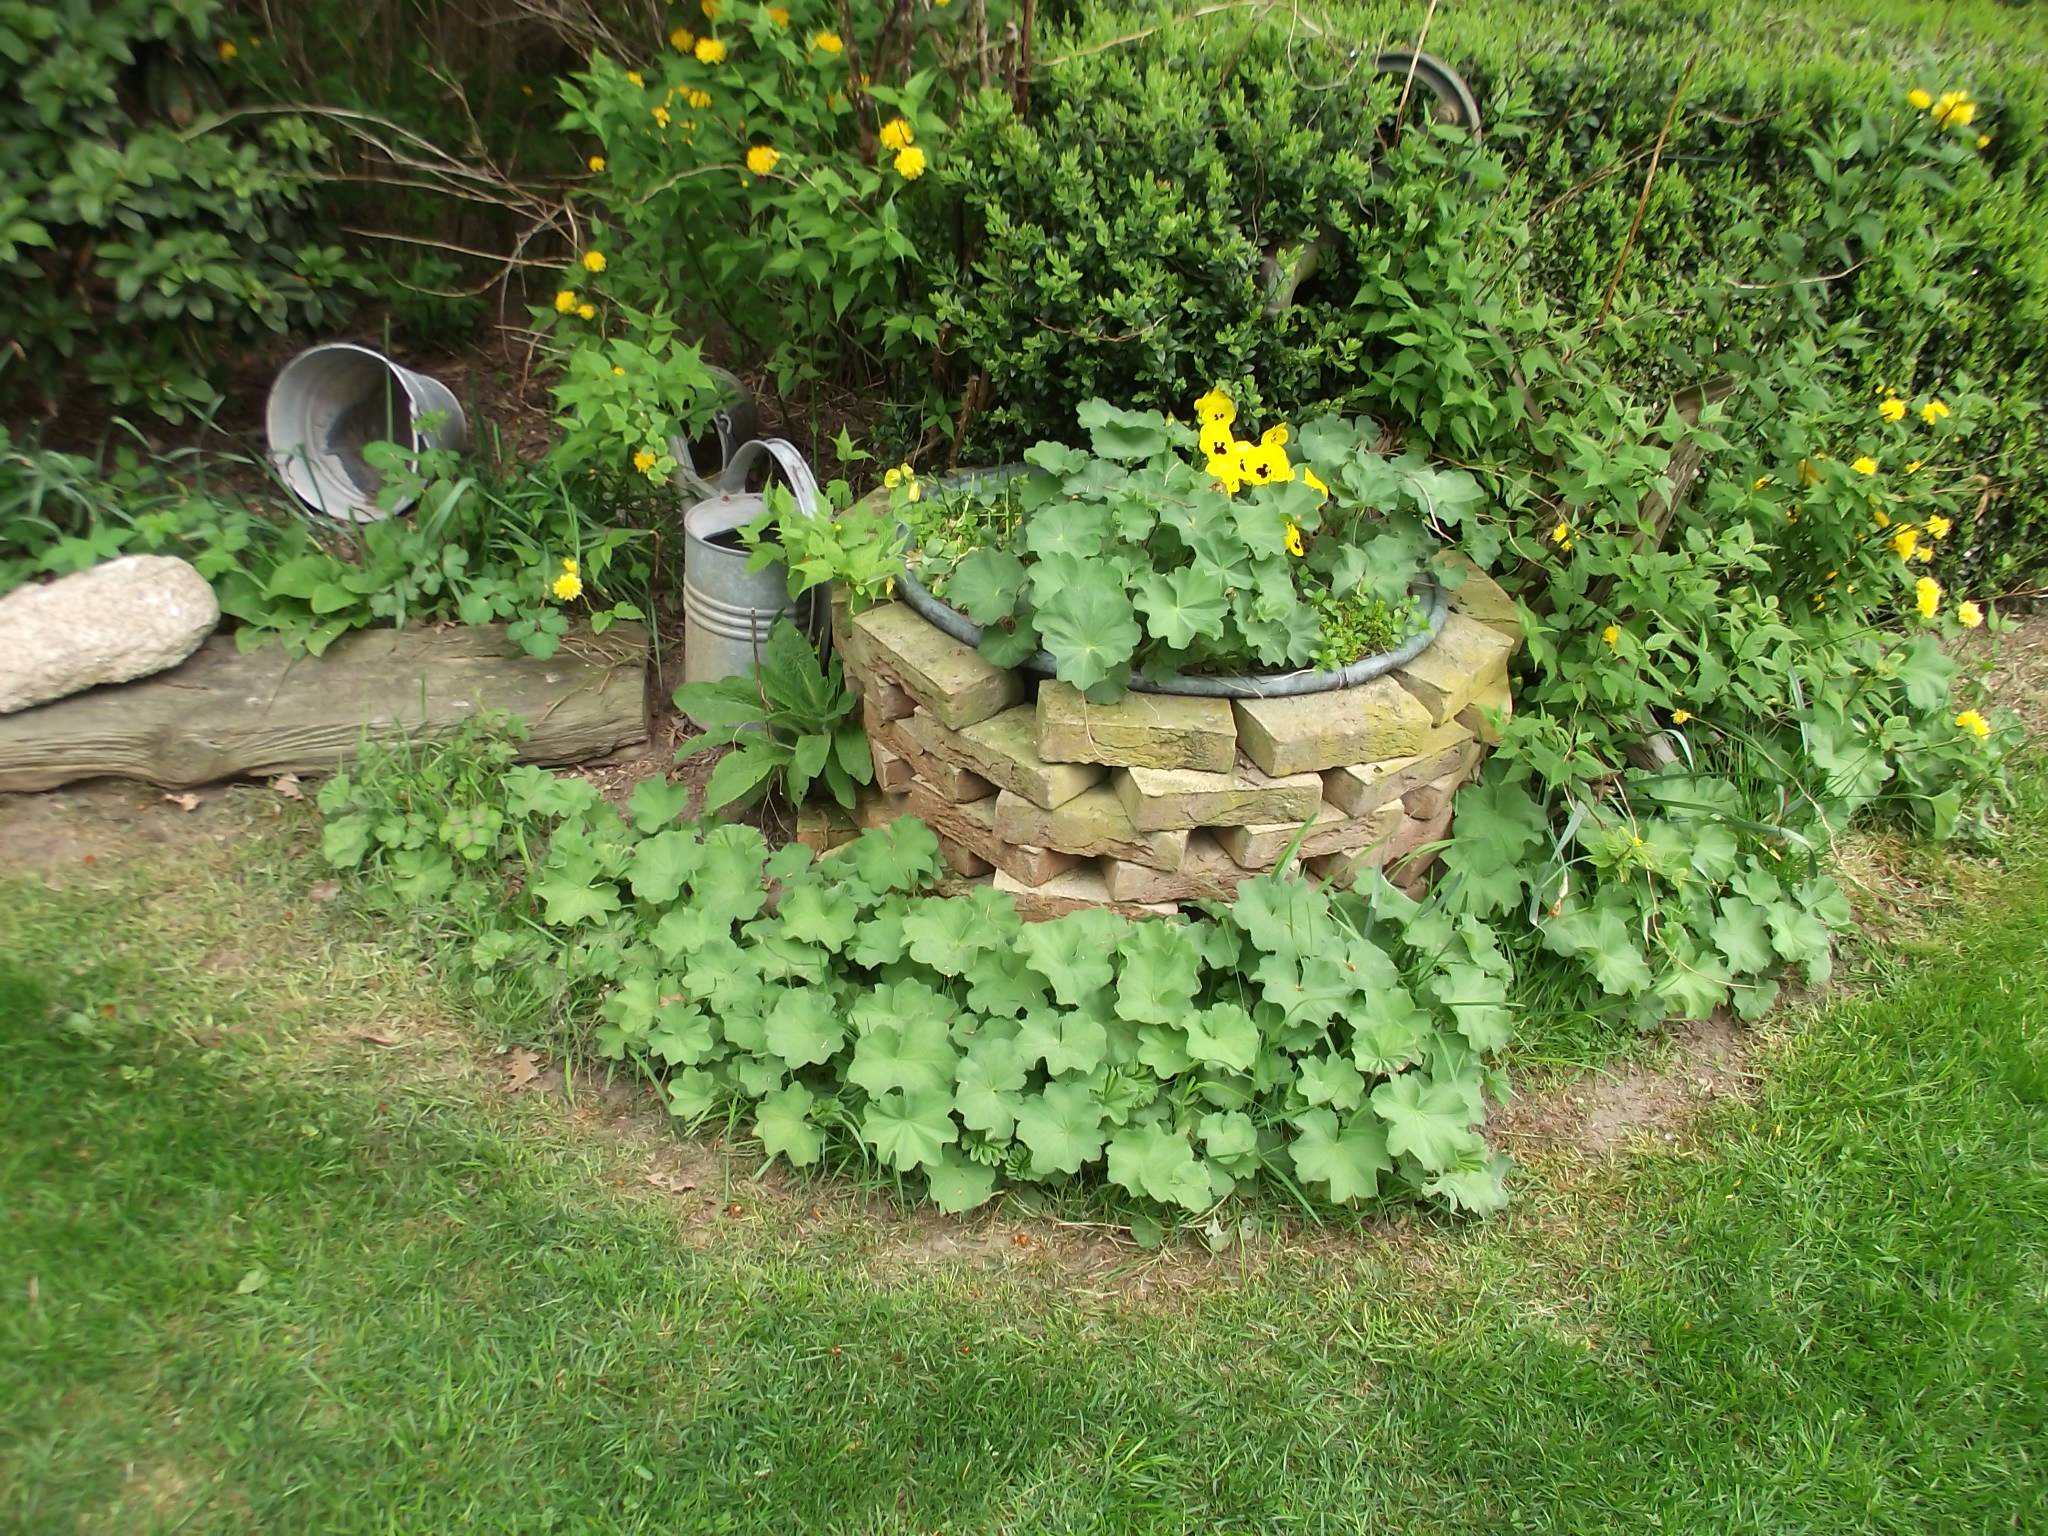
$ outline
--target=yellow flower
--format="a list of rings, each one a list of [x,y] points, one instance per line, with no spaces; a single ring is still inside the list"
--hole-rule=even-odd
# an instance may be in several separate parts
[[[593,250],[585,253],[581,259],[582,266],[591,273],[602,273],[606,268],[606,256],[600,251]]]
[[[1671,713],[1671,722],[1676,725],[1682,725],[1690,721],[1693,717],[1690,711],[1680,708]]]
[[[1283,423],[1268,429],[1262,436],[1261,445],[1267,447],[1282,447],[1290,440],[1290,429]]]
[[[837,34],[829,31],[821,31],[813,36],[811,42],[814,49],[837,55],[843,51],[844,43]]]
[[[583,592],[583,586],[579,576],[572,570],[566,570],[551,583],[552,594],[560,601],[567,602],[579,598]]]
[[[1769,475],[1762,475],[1755,480],[1752,487],[1753,491],[1759,491],[1774,482],[1774,477]]]
[[[1328,488],[1315,474],[1313,470],[1305,467],[1300,471],[1300,478],[1302,482],[1319,493],[1322,498],[1327,499],[1330,493]]]
[[[1205,421],[1199,432],[1199,445],[1203,452],[1210,457],[1229,452],[1233,443],[1233,435],[1228,425],[1219,421]]]
[[[237,57],[239,50],[231,40],[223,39],[217,44],[216,52],[222,62],[231,62]]]
[[[903,477],[903,471],[899,468],[891,468],[885,472],[883,479],[885,488],[893,490],[899,486]]]
[[[694,55],[699,62],[708,66],[718,65],[726,59],[728,51],[725,43],[717,38],[706,37],[698,40],[694,48]]]
[[[1932,115],[1940,126],[1966,126],[1974,121],[1977,109],[1963,91],[1952,91],[1945,94],[1933,104]]]
[[[1937,540],[1945,539],[1953,526],[1949,519],[1938,514],[1930,514],[1925,521],[1926,530],[1931,537]]]
[[[1991,136],[1987,134],[1977,136],[1976,145],[1979,149],[1987,148],[1991,142]]]
[[[610,371],[617,376],[623,376],[625,373],[624,367],[615,365]]]
[[[591,303],[585,302],[578,305],[576,313],[582,319],[587,321],[593,319],[596,312],[594,307]]]
[[[778,151],[768,145],[754,145],[747,150],[745,161],[748,170],[759,176],[765,176],[772,172],[781,157]]]
[[[1561,521],[1553,530],[1551,538],[1561,549],[1568,552],[1572,548],[1573,541],[1569,525]]]
[[[1881,419],[1888,423],[1895,423],[1902,419],[1906,410],[1905,402],[1893,396],[1882,401],[1877,409]]]
[[[665,129],[670,125],[671,117],[666,108],[661,106],[657,106],[652,109],[652,116],[658,126]]]
[[[1973,629],[1983,624],[1983,613],[1979,604],[1974,601],[1965,601],[1958,606],[1957,613],[1958,622],[1964,627]]]
[[[1951,414],[1950,410],[1940,399],[1932,399],[1920,408],[1920,415],[1925,423],[1932,425]]]
[[[1970,733],[1981,740],[1988,736],[1990,729],[1989,724],[1978,711],[1971,709],[1959,713],[1955,718],[1956,726]]]
[[[687,28],[678,26],[669,36],[669,42],[677,52],[688,54],[693,48],[696,40],[694,35]]]
[[[1911,525],[1901,526],[1890,542],[1901,559],[1911,559],[1917,544],[1917,532]]]
[[[770,19],[778,28],[785,29],[789,26],[791,14],[788,9],[778,6],[771,6],[766,8],[766,13]]]
[[[1602,631],[1602,640],[1611,647],[1617,646],[1620,634],[1618,625],[1610,624]]]
[[[1248,446],[1234,443],[1222,451],[1210,454],[1205,467],[1208,474],[1215,478],[1227,494],[1234,495],[1241,491],[1244,475],[1241,448]]]
[[[903,149],[896,155],[893,164],[895,171],[906,181],[916,179],[924,173],[927,165],[927,159],[922,149],[914,146]]]
[[[649,472],[657,462],[657,456],[650,451],[643,449],[634,454],[632,461],[635,469],[644,475]]]
[[[1304,548],[1300,531],[1296,525],[1290,521],[1286,526],[1286,546],[1290,554],[1299,557],[1303,555]]]
[[[1860,456],[1852,462],[1851,468],[1854,472],[1865,475],[1874,475],[1879,467],[1877,461],[1868,456]]]
[[[684,91],[683,96],[688,105],[695,109],[701,110],[711,105],[713,97],[708,91],[692,88]]]
[[[1921,616],[1932,618],[1940,606],[1943,590],[1939,582],[1932,578],[1923,576],[1916,584],[1915,591],[1916,605]]]
[[[1810,486],[1818,484],[1821,478],[1819,473],[1808,460],[1802,458],[1799,468],[1800,483],[1805,486]]]
[[[723,0],[700,0],[700,10],[707,20],[717,20],[723,12],[724,7]]]
[[[1905,472],[1909,474],[1916,472],[1921,466],[1922,461],[1909,461],[1905,466]]]
[[[575,310],[579,302],[577,294],[572,290],[565,289],[558,291],[553,305],[558,313],[567,314]]]
[[[881,144],[890,151],[897,151],[909,147],[914,140],[914,130],[906,118],[898,117],[883,125],[879,134]]]
[[[913,478],[908,482],[905,493],[907,502],[915,503],[921,499],[921,484]]]
[[[588,168],[594,173],[600,173],[605,170],[607,162],[603,156],[591,156],[587,162]]]
[[[628,71],[626,77],[634,86],[644,88],[645,83],[643,77],[636,71]]]
[[[1934,99],[1930,93],[1920,88],[1916,88],[1908,92],[1906,99],[1909,105],[1919,110],[1926,110],[1932,106]]]
[[[1217,423],[1227,426],[1235,421],[1235,403],[1215,385],[1210,390],[1195,401],[1195,408],[1199,419],[1206,423]]]

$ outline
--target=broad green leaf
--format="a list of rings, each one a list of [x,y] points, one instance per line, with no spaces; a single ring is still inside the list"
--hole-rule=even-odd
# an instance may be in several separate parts
[[[1032,1153],[1031,1173],[1038,1178],[1054,1173],[1074,1173],[1100,1155],[1105,1139],[1100,1127],[1105,1110],[1088,1084],[1081,1082],[1053,1082],[1039,1094],[1025,1096],[1015,1109],[1016,1135]]]
[[[594,867],[586,867],[548,871],[541,880],[530,888],[531,894],[546,905],[545,921],[557,927],[578,927],[596,923],[606,915],[621,909],[622,903],[615,887],[596,878]]]
[[[1713,941],[1733,973],[1767,973],[1775,970],[1778,962],[1770,937],[1764,908],[1740,896],[1728,896],[1723,899],[1712,929]]]
[[[684,905],[673,907],[665,913],[651,934],[652,943],[670,961],[683,954],[696,952],[716,939],[731,939],[731,922],[696,906]]]
[[[1421,1072],[1411,1070],[1376,1087],[1371,1097],[1372,1108],[1387,1125],[1387,1150],[1394,1154],[1412,1156],[1426,1170],[1439,1173],[1457,1166],[1462,1155],[1484,1147],[1483,1141],[1468,1128],[1468,1101],[1456,1086],[1433,1081]]]
[[[1413,1001],[1407,990],[1397,987],[1371,993],[1353,1013],[1352,1060],[1362,1073],[1373,1076],[1399,1072],[1417,1060],[1433,1025],[1429,1015]]]
[[[681,890],[695,875],[702,858],[703,849],[694,833],[681,830],[662,831],[638,843],[631,866],[631,886],[636,897],[655,905],[665,905],[674,901]]]
[[[1055,660],[1058,679],[1088,691],[1121,675],[1127,678],[1130,659],[1143,637],[1126,595],[1109,581],[1093,578],[1060,590],[1038,608],[1034,619],[1044,644]]]
[[[1262,953],[1294,959],[1326,952],[1334,942],[1334,926],[1328,918],[1329,904],[1327,895],[1301,878],[1276,872],[1241,884],[1230,916]]]
[[[978,625],[990,625],[1012,616],[1025,581],[1025,567],[1015,555],[1006,551],[981,549],[973,551],[964,557],[955,569],[946,590],[948,600],[966,613]]]
[[[671,1066],[692,1066],[704,1061],[714,1053],[717,1043],[710,1019],[698,1007],[673,997],[664,997],[646,1041],[647,1049]]]
[[[1088,908],[1045,922],[1024,925],[1013,941],[1033,969],[1049,981],[1060,1004],[1073,1007],[1110,984],[1113,960],[1125,921],[1098,908]]]
[[[1259,1040],[1257,1028],[1250,1015],[1240,1004],[1221,1002],[1202,1010],[1190,1013],[1185,1024],[1188,1053],[1197,1060],[1234,1071],[1250,1071],[1257,1057]]]
[[[844,1027],[835,1015],[830,995],[821,988],[781,989],[765,1018],[765,1041],[767,1049],[793,1068],[823,1063],[834,1055],[844,1041]]]
[[[1657,994],[1686,1018],[1704,1019],[1727,1000],[1730,974],[1719,955],[1703,951],[1690,957],[1674,955],[1672,966],[1658,982]]]
[[[936,837],[920,819],[906,816],[897,818],[887,829],[868,829],[855,841],[846,856],[851,858],[860,880],[875,892],[894,890],[914,893],[939,879],[943,866]]]
[[[1113,538],[1109,511],[1100,505],[1068,501],[1057,503],[1031,515],[1024,525],[1023,540],[1026,548],[1039,557],[1070,555],[1086,562],[1100,556]]]
[[[770,739],[750,735],[737,747],[718,761],[705,787],[704,807],[707,812],[716,811],[736,801],[744,802],[760,792],[773,774],[789,762],[791,749]]]
[[[957,1056],[945,1019],[922,1013],[874,1025],[858,1037],[846,1078],[875,1096],[899,1088],[918,1092],[946,1094],[949,1106]]]
[[[1364,1079],[1350,1061],[1340,1056],[1305,1055],[1297,1060],[1298,1073],[1297,1088],[1309,1104],[1347,1111],[1358,1108],[1364,1101]]]
[[[1039,1009],[1025,1014],[1015,1043],[1026,1066],[1042,1060],[1050,1076],[1092,1073],[1107,1057],[1109,1042],[1104,1025],[1078,1012],[1062,1012]]]
[[[951,1116],[951,1091],[921,1089],[883,1094],[868,1105],[862,1117],[861,1133],[885,1162],[901,1171],[941,1165],[944,1148],[957,1140],[958,1128]]]
[[[819,945],[831,952],[839,952],[853,938],[858,918],[857,905],[842,887],[805,884],[789,889],[781,900],[779,915],[786,930],[795,939]]]
[[[1325,1185],[1329,1199],[1338,1205],[1371,1198],[1378,1194],[1378,1175],[1393,1170],[1386,1130],[1373,1113],[1363,1112],[1342,1119],[1330,1109],[1315,1109],[1292,1118],[1297,1134],[1287,1147],[1298,1175],[1305,1181]]]
[[[782,1155],[798,1168],[817,1162],[823,1151],[823,1134],[810,1120],[810,1111],[815,1102],[814,1094],[801,1083],[792,1083],[783,1088],[764,1095],[757,1104],[754,1121],[754,1133],[768,1156]]]
[[[1016,952],[1013,942],[1002,949],[978,953],[964,975],[970,986],[967,1000],[970,1007],[983,1014],[1013,1018],[1046,1005],[1049,984]]]
[[[1149,632],[1176,649],[1186,650],[1199,638],[1221,640],[1230,608],[1222,577],[1212,568],[1187,568],[1164,574],[1153,572],[1140,578],[1133,597],[1138,610],[1146,615]]]
[[[1014,923],[1014,903],[1007,894],[982,887],[991,901],[954,898],[934,898],[915,903],[903,923],[903,933],[910,956],[947,976],[958,976],[968,970],[980,953],[1007,946],[1010,936],[1002,920],[1005,903],[1010,919]]]
[[[959,1214],[983,1205],[994,1194],[996,1171],[970,1161],[948,1150],[937,1165],[927,1167],[928,1186],[933,1201],[944,1214]]]
[[[1512,1032],[1512,1016],[1506,1006],[1506,989],[1500,977],[1468,962],[1456,962],[1445,965],[1429,982],[1430,991],[1451,1011],[1461,1032],[1478,1052],[1494,1052],[1506,1047]]]
[[[1122,410],[1098,398],[1083,402],[1077,409],[1077,419],[1081,427],[1090,433],[1092,450],[1098,457],[1126,463],[1149,459],[1163,452],[1177,441],[1184,441],[1192,436],[1183,427],[1177,433],[1159,412]]]
[[[1514,1166],[1504,1154],[1490,1153],[1482,1157],[1476,1155],[1423,1184],[1424,1193],[1445,1200],[1454,1209],[1481,1216],[1495,1214],[1509,1203],[1504,1181]]]
[[[1832,935],[1826,925],[1811,913],[1787,900],[1770,905],[1766,912],[1775,948],[1784,959],[1803,966],[1809,986],[1817,987],[1825,983],[1831,971]]]
[[[909,910],[909,902],[904,896],[892,893],[857,926],[854,937],[845,950],[846,958],[857,965],[869,967],[885,966],[901,959],[904,952],[902,923]]]
[[[1258,1148],[1258,1131],[1250,1116],[1241,1112],[1232,1111],[1204,1114],[1198,1124],[1198,1133],[1210,1158],[1223,1161],[1237,1172],[1249,1171],[1243,1166],[1245,1160],[1254,1156]]]
[[[1922,714],[1945,709],[1959,664],[1943,651],[1942,643],[1936,636],[1923,634],[1915,638],[1890,658],[1897,667],[1897,674],[1904,685],[1909,703]]]
[[[713,917],[729,922],[744,922],[758,914],[767,900],[762,878],[766,850],[759,833],[750,828],[720,827],[705,836],[702,856],[693,882],[693,903]],[[751,833],[751,839],[729,834]]]
[[[692,998],[712,1003],[714,1010],[721,1013],[728,1008],[750,1006],[760,988],[760,972],[752,953],[742,950],[727,934],[710,939],[690,954],[683,988]]]
[[[1181,924],[1167,922],[1141,922],[1127,928],[1118,947],[1123,961],[1117,987],[1117,1015],[1135,1021],[1165,1024],[1180,1023],[1191,1011],[1193,999],[1200,985],[1199,954],[1193,940]]]
[[[1266,999],[1282,1007],[1287,1024],[1319,1027],[1345,1010],[1353,992],[1353,973],[1339,962],[1324,955],[1310,955],[1293,966],[1282,956],[1272,956],[1257,969]]]
[[[1014,1042],[991,1040],[979,1042],[958,1065],[954,1104],[964,1126],[1006,1141],[1013,1134],[1015,1114],[1027,1076]]]
[[[1173,1078],[1193,1065],[1194,1059],[1187,1051],[1185,1032],[1173,1026],[1158,1024],[1145,1024],[1138,1027],[1137,1059],[1162,1080]]]
[[[686,810],[691,788],[684,782],[669,783],[665,778],[653,777],[641,781],[636,785],[629,801],[629,812],[635,828],[643,834],[652,834],[666,827]]]
[[[1213,1202],[1212,1186],[1207,1172],[1185,1135],[1173,1131],[1168,1125],[1156,1124],[1120,1130],[1111,1138],[1108,1151],[1108,1178],[1123,1188],[1165,1204],[1177,1204],[1192,1211],[1206,1210]]]
[[[714,1108],[722,1095],[720,1082],[712,1073],[699,1068],[692,1068],[669,1075],[666,1085],[668,1105],[671,1114],[677,1118],[692,1122],[702,1119]]]

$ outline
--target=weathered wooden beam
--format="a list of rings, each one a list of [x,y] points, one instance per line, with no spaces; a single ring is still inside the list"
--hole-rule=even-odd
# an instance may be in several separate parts
[[[523,717],[530,734],[521,759],[546,765],[576,762],[646,740],[647,633],[640,625],[621,623],[601,636],[572,631],[554,657],[536,661],[507,639],[503,625],[365,630],[338,639],[323,656],[288,657],[276,644],[241,654],[231,637],[216,635],[182,665],[147,679],[96,689],[0,718],[0,791],[40,790],[95,776],[125,776],[169,787],[186,787],[226,778],[329,770],[354,753],[362,739],[443,738],[486,709]]]

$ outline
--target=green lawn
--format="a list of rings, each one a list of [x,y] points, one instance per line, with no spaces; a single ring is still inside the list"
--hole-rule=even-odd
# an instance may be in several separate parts
[[[1546,1164],[1508,1217],[1479,1227],[1385,1222],[1358,1234],[1300,1232],[1211,1259],[1197,1244],[1105,1275],[1061,1228],[1003,1217],[969,1257],[932,1257],[952,1228],[821,1187],[731,1185],[672,1198],[636,1177],[660,1144],[493,1087],[433,990],[354,917],[305,901],[311,866],[284,858],[297,807],[252,838],[101,861],[56,891],[28,878],[0,883],[0,1529],[25,1532],[1058,1531],[1098,1530],[1915,1532],[2048,1530],[2048,856],[2014,848],[1993,895],[1971,901],[1878,996],[1786,1024],[1756,1108],[1724,1107],[1698,1137],[1608,1171]]]

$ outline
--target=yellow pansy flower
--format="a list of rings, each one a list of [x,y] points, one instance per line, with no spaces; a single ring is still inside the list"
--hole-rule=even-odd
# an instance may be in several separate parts
[[[1227,494],[1234,495],[1241,491],[1244,475],[1241,449],[1247,445],[1232,444],[1222,451],[1210,454],[1205,466],[1206,472],[1216,479]]]
[[[1230,451],[1233,443],[1233,436],[1229,426],[1221,421],[1204,421],[1199,434],[1199,445],[1204,454],[1212,457]]]
[[[1905,402],[1895,397],[1882,400],[1878,408],[1881,419],[1888,423],[1895,423],[1902,419],[1906,410]]]
[[[1916,605],[1921,616],[1931,618],[1938,611],[1942,596],[1942,588],[1939,582],[1932,578],[1922,576],[1915,585],[1915,595]]]
[[[1764,475],[1757,478],[1753,483],[1752,487],[1753,491],[1759,491],[1769,485],[1774,483],[1774,477],[1770,475]]]
[[[728,51],[726,44],[717,38],[706,37],[697,40],[693,52],[697,60],[704,65],[713,66],[720,64],[726,59]]]
[[[1958,606],[1957,613],[1958,622],[1965,627],[1973,629],[1983,624],[1983,613],[1979,604],[1974,601],[1965,601]]]
[[[602,273],[606,268],[606,256],[600,251],[592,250],[585,252],[581,259],[581,265],[588,271],[592,273]]]
[[[624,367],[615,365],[610,371],[616,376],[624,376],[625,372]]]
[[[565,289],[558,291],[553,305],[558,313],[567,314],[575,310],[579,302],[578,295],[572,290]]]
[[[915,179],[923,174],[927,166],[927,159],[922,149],[913,146],[902,149],[896,156],[893,162],[894,169],[906,181]]]
[[[1300,529],[1294,523],[1290,522],[1286,525],[1286,547],[1291,555],[1298,557],[1303,556],[1304,550]]]
[[[772,172],[781,158],[778,151],[768,145],[756,145],[749,148],[746,154],[745,161],[748,170],[756,175],[765,176]]]
[[[1916,472],[1921,466],[1922,461],[1914,460],[1916,461],[1909,461],[1905,466],[1905,472],[1909,474]]]
[[[1969,732],[1980,740],[1988,736],[1990,728],[1988,723],[1978,711],[1971,709],[1959,713],[1955,718],[1956,726]]]
[[[1909,105],[1919,110],[1926,110],[1932,106],[1934,99],[1930,93],[1920,88],[1915,88],[1908,92],[1906,99]]]
[[[907,119],[898,116],[882,126],[879,135],[880,143],[889,150],[896,151],[909,147],[914,140],[914,129]]]
[[[1326,500],[1330,494],[1328,487],[1317,477],[1312,469],[1304,467],[1299,474],[1302,482],[1319,493]]]
[[[843,51],[844,43],[837,34],[829,31],[820,31],[811,38],[812,48],[836,55]]]
[[[1932,425],[1951,414],[1950,409],[1939,398],[1930,400],[1920,408],[1920,415],[1925,423]]]

